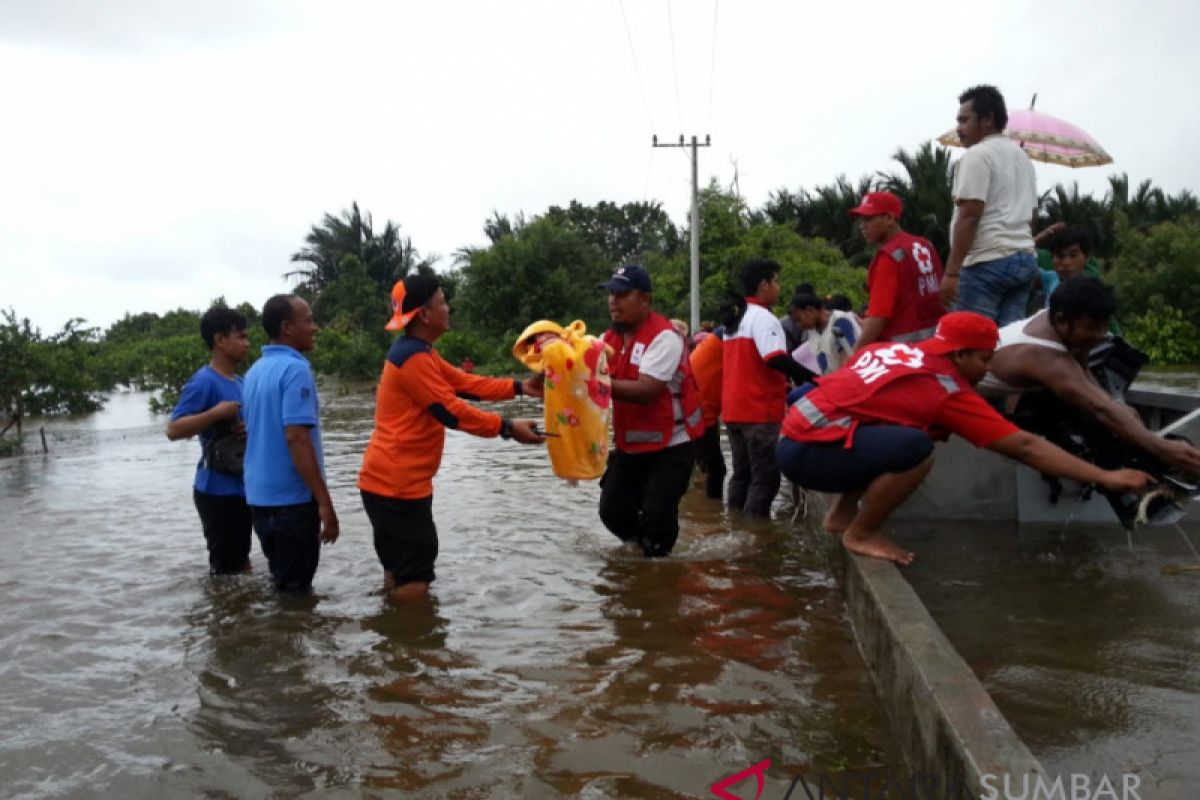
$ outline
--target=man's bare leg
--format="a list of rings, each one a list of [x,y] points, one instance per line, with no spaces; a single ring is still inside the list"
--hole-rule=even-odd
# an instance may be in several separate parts
[[[422,581],[413,581],[397,586],[391,571],[384,569],[384,592],[388,599],[397,603],[406,603],[421,599],[428,596],[429,583]]]
[[[911,563],[914,557],[913,553],[904,549],[880,530],[892,512],[917,489],[932,467],[934,459],[931,455],[915,467],[902,473],[885,473],[872,482],[863,496],[864,504],[843,534],[843,543],[847,549],[859,554],[890,560],[903,565]]]
[[[398,603],[407,603],[423,599],[428,596],[429,582],[415,581],[403,584],[388,591],[387,595],[389,600]]]
[[[863,491],[856,491],[839,494],[834,496],[831,506],[823,521],[823,526],[826,531],[833,534],[841,534],[848,528],[858,512],[858,504],[864,493]]]

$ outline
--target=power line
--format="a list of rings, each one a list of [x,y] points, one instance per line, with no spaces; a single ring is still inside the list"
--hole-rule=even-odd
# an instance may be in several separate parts
[[[716,46],[717,40],[718,0],[714,0],[713,20],[712,29],[712,46],[710,60],[710,89],[708,109],[708,123],[707,128],[711,131],[712,125],[713,97],[714,97],[715,83]]]
[[[622,0],[617,0],[623,23],[632,62],[645,114],[652,130],[656,127],[654,124],[639,68],[627,18],[624,8]]]
[[[679,129],[683,130],[680,92],[679,83],[675,41],[673,27],[673,22],[672,5],[670,0],[667,1],[668,18],[668,24],[671,48],[672,62]]]

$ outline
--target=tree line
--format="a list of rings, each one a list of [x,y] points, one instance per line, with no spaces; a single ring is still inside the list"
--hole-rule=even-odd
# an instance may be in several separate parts
[[[509,354],[513,339],[532,319],[584,320],[594,332],[607,326],[606,295],[597,288],[618,264],[635,260],[645,264],[654,279],[656,308],[669,316],[687,317],[689,276],[688,228],[674,224],[659,202],[583,204],[574,200],[532,216],[496,212],[483,223],[486,244],[458,249],[447,262],[421,253],[396,222],[387,221],[380,230],[357,203],[312,225],[285,274],[312,305],[322,332],[311,358],[317,373],[350,380],[375,379],[392,336],[383,327],[390,313],[390,290],[395,281],[412,271],[436,272],[452,305],[452,330],[439,341],[439,350],[453,362],[469,357],[485,371],[506,372],[517,366]],[[712,181],[700,191],[701,316],[712,320],[724,293],[734,288],[734,270],[747,259],[766,256],[781,263],[785,304],[792,286],[807,281],[821,292],[847,294],[856,305],[865,302],[865,268],[873,255],[848,213],[867,191],[887,189],[904,200],[902,228],[929,239],[945,257],[949,247],[952,169],[950,150],[928,143],[915,151],[897,150],[895,170],[815,186],[773,191],[761,207],[751,209],[735,188]],[[1200,201],[1187,189],[1171,196],[1147,180],[1133,187],[1126,175],[1114,175],[1102,196],[1081,193],[1077,184],[1052,186],[1040,199],[1042,225],[1060,221],[1088,228],[1106,280],[1115,286],[1127,335],[1158,363],[1200,363]],[[29,415],[84,413],[100,407],[104,393],[122,385],[153,390],[156,409],[169,410],[188,375],[208,358],[198,334],[199,310],[129,314],[103,331],[75,318],[55,334],[45,335],[11,309],[0,313],[0,424]],[[256,310],[262,299],[237,306],[250,319],[253,344],[264,341]]]

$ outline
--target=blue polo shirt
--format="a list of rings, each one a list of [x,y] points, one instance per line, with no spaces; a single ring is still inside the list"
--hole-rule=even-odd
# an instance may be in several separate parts
[[[291,425],[309,426],[311,440],[323,476],[324,472],[317,389],[309,362],[301,353],[287,345],[264,345],[259,358],[247,373],[243,389],[244,402],[243,413],[247,430],[247,446],[244,462],[244,477],[247,502],[253,506],[280,506],[307,503],[313,499],[311,492],[295,468],[286,442],[285,427]]]
[[[243,402],[242,376],[228,378],[206,364],[195,372],[182,389],[179,400],[170,416],[172,421],[207,411],[223,401]],[[204,448],[212,437],[211,428],[199,433],[201,452],[194,481],[194,488],[201,493],[220,496],[244,496],[245,492],[241,476],[227,474],[207,469],[203,457]]]

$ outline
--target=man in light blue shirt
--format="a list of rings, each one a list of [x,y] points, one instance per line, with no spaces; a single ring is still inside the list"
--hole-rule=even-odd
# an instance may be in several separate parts
[[[245,460],[245,489],[255,528],[277,589],[292,592],[308,592],[319,561],[320,543],[333,543],[339,536],[339,525],[324,477],[318,394],[310,364],[302,354],[313,349],[317,329],[308,303],[294,295],[275,295],[263,306],[262,323],[270,341],[247,374],[243,391],[247,437]]]

